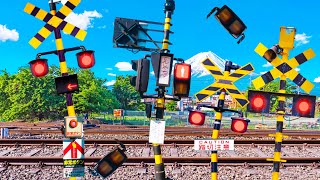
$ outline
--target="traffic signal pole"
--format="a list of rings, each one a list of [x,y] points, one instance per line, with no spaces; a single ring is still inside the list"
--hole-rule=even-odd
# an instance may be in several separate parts
[[[173,12],[175,8],[175,4],[174,0],[166,0],[164,12],[165,12],[164,34],[164,36],[162,44],[162,50],[160,50],[164,53],[168,53],[169,51],[169,47],[170,41],[169,43],[169,38],[171,23],[171,19]],[[165,171],[161,153],[161,148],[159,144],[153,143],[153,147],[155,162],[155,174],[156,180],[164,180],[165,178]],[[156,100],[156,119],[158,120],[163,119],[164,115],[165,105],[165,92],[166,90],[164,86],[159,86],[157,89],[158,93],[158,97]]]
[[[68,76],[68,70],[66,62],[65,54],[64,53],[64,48],[61,33],[59,28],[54,28],[54,32],[56,45],[58,58],[59,58],[61,75],[64,76]],[[67,106],[68,116],[76,116],[76,115],[72,99],[72,95],[71,93],[67,93],[66,96],[66,102]],[[56,5],[55,3],[51,1],[49,4],[50,6],[50,13],[53,15],[57,14],[56,13]],[[74,180],[77,178],[75,177],[70,177],[69,180]]]

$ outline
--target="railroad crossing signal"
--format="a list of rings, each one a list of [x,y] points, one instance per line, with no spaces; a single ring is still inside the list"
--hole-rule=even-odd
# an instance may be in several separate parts
[[[53,15],[41,9],[30,3],[27,3],[23,11],[37,18],[46,23],[38,32],[29,42],[30,45],[36,49],[51,33],[53,30],[57,28],[63,31],[64,33],[69,34],[73,36],[78,39],[83,41],[87,33],[87,32],[65,21],[64,20],[80,2],[82,0],[68,0],[55,15]]]
[[[77,74],[73,74],[73,75],[64,76],[55,78],[56,89],[58,94],[71,93],[77,91],[79,91],[79,87],[78,83]]]
[[[175,64],[174,70],[173,89],[173,95],[175,96],[184,97],[188,97],[189,95],[190,86],[191,76],[191,66],[190,64],[182,63],[179,63]]]
[[[231,95],[231,97],[235,99],[242,107],[249,103],[247,99],[237,88],[233,83],[246,75],[250,73],[254,70],[253,66],[249,63],[244,66],[241,67],[230,74],[229,74],[226,70],[224,74],[219,68],[210,58],[206,58],[206,59],[202,61],[202,63],[206,69],[210,72],[216,81],[215,82],[204,89],[200,91],[195,95],[197,99],[197,101],[201,101],[200,102],[204,100],[218,91],[223,88],[224,89]]]
[[[314,51],[311,48],[289,60],[285,59],[282,59],[277,56],[270,62],[274,67],[274,68],[266,73],[255,79],[252,82],[255,88],[258,89],[262,88],[264,85],[283,75],[284,75],[291,80],[302,89],[309,94],[312,89],[313,89],[314,85],[308,80],[295,70],[295,68],[314,57],[315,55]],[[261,43],[259,43],[255,50],[256,53],[263,57],[264,55],[268,50],[268,48]]]

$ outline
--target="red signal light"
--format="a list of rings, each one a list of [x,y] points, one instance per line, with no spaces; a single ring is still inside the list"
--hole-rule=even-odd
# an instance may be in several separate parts
[[[79,67],[85,69],[93,67],[95,63],[94,51],[88,50],[90,51],[83,51],[76,54]]]
[[[298,95],[300,96],[295,96],[293,99],[292,115],[296,116],[305,117],[314,117],[315,107],[315,96],[304,96]]]
[[[37,59],[29,62],[31,71],[33,75],[33,76],[37,77],[41,77],[45,76],[48,72],[49,67],[48,69],[47,59]]]
[[[188,97],[189,95],[190,88],[191,74],[191,66],[190,64],[182,63],[177,63],[179,64],[175,64],[174,71],[173,90],[173,95],[175,96],[184,97]]]
[[[197,125],[203,125],[205,120],[205,113],[204,113],[200,111],[191,111],[189,112],[189,116],[188,120],[190,124]]]
[[[174,75],[176,79],[177,80],[181,80],[186,81],[184,80],[189,80],[191,76],[191,66],[190,64],[182,63],[178,63],[180,64],[176,64],[174,70]]]
[[[250,120],[239,117],[231,117],[232,121],[231,126],[231,130],[238,133],[243,133],[247,131],[248,123],[249,121],[250,123]]]
[[[248,112],[261,113],[269,113],[270,107],[270,93],[266,92],[259,91],[255,91],[249,90],[248,95],[249,102],[250,102],[248,106],[247,105],[247,110]]]
[[[256,110],[261,110],[264,106],[266,104],[265,100],[266,101],[263,96],[258,96],[260,95],[253,97],[252,100],[252,104],[253,108],[258,109]]]

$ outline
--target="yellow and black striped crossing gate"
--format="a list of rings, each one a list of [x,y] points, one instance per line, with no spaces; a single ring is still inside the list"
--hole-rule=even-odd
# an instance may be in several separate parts
[[[30,3],[27,3],[23,11],[37,18],[46,23],[38,32],[29,42],[30,45],[36,49],[51,33],[56,28],[63,31],[64,33],[69,34],[80,40],[84,40],[86,36],[87,32],[63,20],[73,11],[73,10],[80,2],[82,0],[68,0],[55,15],[49,13],[41,9]]]
[[[274,67],[273,69],[269,71],[257,78],[252,81],[255,88],[258,89],[262,88],[263,86],[277,78],[283,75],[291,80],[302,89],[307,93],[310,93],[314,86],[311,82],[304,77],[296,70],[294,69],[298,67],[298,66],[314,57],[315,55],[314,51],[310,48],[302,53],[289,60],[288,60],[284,58],[282,59],[277,56],[274,60],[270,62]],[[269,49],[261,43],[260,42],[254,51],[262,57],[263,57],[264,53]]]
[[[225,89],[228,93],[233,98],[243,107],[248,104],[249,101],[247,99],[238,89],[234,84],[234,82],[245,76],[249,74],[254,70],[253,66],[249,63],[241,67],[230,74],[229,71],[226,71],[222,72],[219,68],[210,58],[207,58],[202,61],[203,66],[210,72],[216,81],[212,84],[200,91],[195,95],[198,102],[201,102],[207,98],[214,94],[218,91],[222,89]]]

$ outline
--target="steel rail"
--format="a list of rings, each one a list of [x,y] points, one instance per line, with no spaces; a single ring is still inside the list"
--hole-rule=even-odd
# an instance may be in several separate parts
[[[3,165],[28,165],[32,164],[45,165],[63,165],[63,159],[59,157],[5,157],[1,156],[0,159],[0,163],[3,163]],[[244,157],[246,158],[240,157],[219,157],[219,163],[227,165],[238,164],[243,164],[241,165],[250,164],[263,164],[265,165],[272,164],[272,162],[268,163],[266,160],[267,157],[258,157],[260,158],[252,157]],[[210,161],[210,157],[163,157],[163,161],[167,164],[208,164],[209,166]],[[286,164],[290,165],[294,165],[293,164],[297,165],[302,164],[314,165],[319,163],[320,157],[301,158],[295,157],[286,157],[287,162],[281,164],[286,165]],[[142,164],[154,164],[154,157],[129,157],[125,163],[125,165],[131,164],[135,165]],[[86,165],[93,165],[97,162],[104,157],[86,157],[84,160]]]

